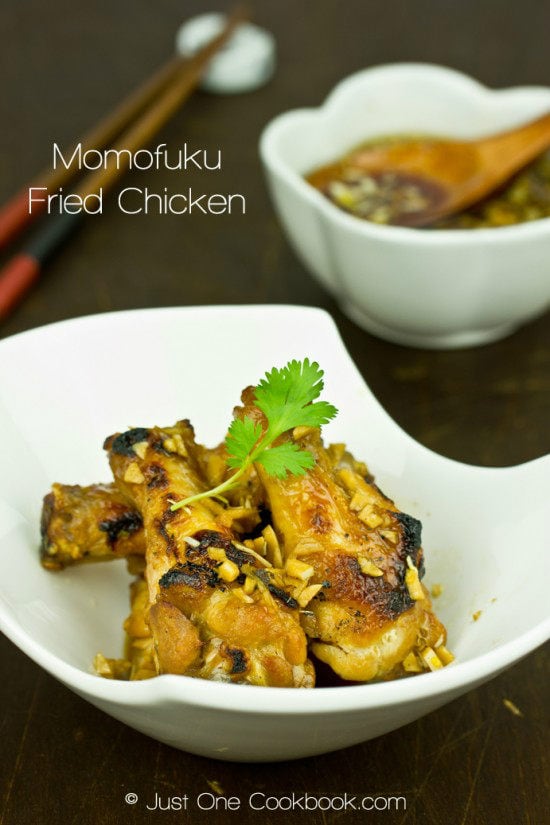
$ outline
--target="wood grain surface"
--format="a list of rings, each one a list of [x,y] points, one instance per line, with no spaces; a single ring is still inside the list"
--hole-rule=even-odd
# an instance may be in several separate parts
[[[172,147],[187,143],[223,151],[224,171],[216,174],[216,190],[246,194],[246,216],[124,216],[111,201],[100,218],[91,218],[48,267],[44,279],[0,331],[2,337],[59,319],[124,308],[222,303],[285,302],[322,306],[333,315],[358,366],[382,404],[403,428],[433,450],[465,462],[508,466],[550,451],[550,326],[548,314],[491,347],[453,352],[426,352],[394,346],[371,337],[342,316],[332,299],[312,280],[289,249],[270,206],[257,154],[258,133],[270,118],[289,107],[317,105],[340,78],[366,65],[401,60],[419,60],[447,64],[472,74],[490,85],[550,84],[548,49],[550,6],[541,0],[525,0],[521,5],[490,0],[418,0],[414,4],[392,0],[276,0],[254,4],[255,19],[276,34],[279,69],[269,86],[247,95],[221,98],[198,93],[158,137]],[[157,743],[108,717],[64,688],[2,637],[0,693],[0,822],[4,825],[170,822],[309,823],[316,825],[361,822],[431,825],[543,825],[549,821],[548,649],[539,650],[490,683],[413,724],[381,738],[341,752],[293,763],[236,766],[189,755]],[[174,32],[183,19],[210,8],[207,3],[172,0],[92,0],[84,5],[64,0],[3,0],[0,9],[3,66],[0,105],[0,201],[4,200],[51,160],[51,143],[69,144],[166,58],[173,47]],[[253,812],[245,805],[240,812],[149,812],[144,806],[157,794],[195,796],[212,791],[211,782],[245,801],[254,790],[274,795],[405,795],[408,809],[398,812]],[[176,188],[181,182],[172,171],[130,173],[126,185]],[[203,172],[184,177],[185,186],[208,189]],[[509,698],[523,713],[517,717],[502,702]],[[131,807],[123,799],[131,791],[141,799]],[[528,565],[528,548],[517,548]]]

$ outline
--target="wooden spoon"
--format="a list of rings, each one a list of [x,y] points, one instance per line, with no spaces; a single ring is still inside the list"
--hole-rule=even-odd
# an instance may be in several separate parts
[[[370,173],[378,180],[388,173],[395,176],[394,186],[415,186],[421,196],[422,205],[416,211],[400,212],[398,202],[389,223],[407,226],[424,226],[462,210],[485,198],[532,160],[550,146],[550,112],[540,118],[513,130],[472,141],[455,141],[425,138],[405,139],[394,144],[361,148],[337,163],[319,170],[307,178],[317,188],[323,188],[328,181],[340,177],[343,169],[353,169]]]

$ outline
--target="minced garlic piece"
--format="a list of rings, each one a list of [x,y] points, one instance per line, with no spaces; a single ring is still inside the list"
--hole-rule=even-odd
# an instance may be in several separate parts
[[[209,557],[216,561],[222,562],[226,560],[226,553],[224,548],[216,547],[208,547],[208,553]]]
[[[216,572],[221,579],[227,582],[232,582],[239,576],[240,572],[239,567],[235,563],[231,561],[226,559],[220,566],[216,568]]]
[[[411,651],[403,661],[403,668],[408,672],[421,672],[422,668],[415,654]]]
[[[291,594],[297,601],[299,597],[308,585],[307,586],[307,582],[299,582],[292,588]]]
[[[267,551],[267,543],[264,537],[260,536],[252,541],[252,549],[261,556],[265,558]]]
[[[128,660],[122,659],[109,659],[98,653],[94,658],[93,666],[98,676],[109,679],[122,680],[127,680],[130,674],[131,664]]]
[[[438,657],[444,665],[447,665],[454,661],[455,657],[445,646],[441,645],[436,647],[435,651]]]
[[[370,560],[363,557],[359,557],[358,562],[362,572],[366,575],[378,577],[383,575],[383,571],[375,564]]]
[[[394,544],[397,544],[398,539],[398,535],[396,531],[390,530],[381,530],[379,534]]]
[[[253,593],[256,587],[256,583],[254,579],[250,576],[246,576],[246,578],[243,586],[243,590],[245,594],[250,595]]]
[[[251,540],[246,540],[246,543],[233,542],[233,546],[255,558],[263,567],[271,567],[270,562],[261,555],[254,550],[254,542]]]
[[[322,584],[313,584],[315,585],[310,585],[304,589],[300,595],[297,600],[300,606],[300,607],[304,608],[319,592],[322,588]]]
[[[443,666],[442,662],[432,648],[428,646],[419,652],[420,657],[427,667],[432,671],[434,671],[442,668]]]
[[[514,715],[519,717],[523,717],[523,713],[511,700],[507,699],[503,699],[503,705]]]
[[[173,453],[177,453],[183,457],[187,457],[188,455],[186,447],[182,437],[178,432],[176,434],[168,438],[163,441],[163,448],[167,451]]]
[[[365,491],[357,490],[354,494],[350,502],[350,509],[354,512],[358,512],[362,510],[368,506],[369,498]]]
[[[354,493],[358,486],[358,479],[356,474],[352,471],[348,469],[344,468],[337,473],[340,479],[349,492]]]
[[[285,568],[286,572],[289,576],[306,582],[314,573],[314,567],[298,559],[291,558],[286,561]]]
[[[358,518],[369,527],[373,529],[383,524],[384,519],[380,514],[375,511],[371,505],[366,505],[358,514]]]
[[[135,453],[139,458],[143,460],[145,456],[148,446],[148,441],[142,441],[133,445],[133,449]]]
[[[274,567],[278,568],[283,567],[283,561],[280,546],[276,535],[270,524],[263,530],[262,534],[266,543],[267,554]]]
[[[472,614],[472,618],[474,622],[477,622],[482,614],[482,610],[479,610]]]
[[[145,478],[139,467],[137,463],[133,462],[127,467],[123,478],[125,482],[131,483],[140,484],[144,483]]]
[[[407,555],[407,561],[408,569],[405,576],[405,581],[410,597],[415,601],[424,599],[425,597],[424,591],[420,582],[418,570],[413,563],[411,557]]]
[[[254,602],[254,599],[249,595],[245,593],[243,588],[235,588],[232,592],[234,596],[235,596],[245,603],[250,604]]]

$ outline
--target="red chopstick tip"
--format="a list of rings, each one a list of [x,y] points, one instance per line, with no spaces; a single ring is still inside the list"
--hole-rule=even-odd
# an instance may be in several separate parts
[[[23,253],[13,258],[4,268],[0,274],[0,320],[7,318],[36,280],[40,271],[40,264],[37,259],[28,254]]]
[[[5,206],[0,208],[0,247],[8,245],[15,236],[21,231],[22,227],[37,217],[43,210],[45,206],[45,202],[35,204],[31,215],[29,212],[29,193],[28,189],[24,189],[12,198]]]

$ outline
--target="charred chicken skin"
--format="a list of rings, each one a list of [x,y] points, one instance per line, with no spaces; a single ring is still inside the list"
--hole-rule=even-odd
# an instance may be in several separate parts
[[[303,475],[288,475],[282,479],[269,475],[260,464],[257,468],[287,569],[293,569],[297,560],[311,569],[308,587],[318,590],[308,604],[303,621],[314,654],[344,679],[362,681],[395,677],[409,670],[427,669],[426,655],[445,643],[445,629],[433,613],[427,591],[418,581],[423,572],[423,554],[420,545],[421,522],[403,513],[377,488],[369,477],[365,478],[349,454],[330,452],[324,448],[318,428],[300,428],[281,437],[280,442],[295,441],[314,456],[315,466]],[[243,394],[243,406],[235,414],[251,418],[264,426],[263,415],[254,404],[254,388],[248,388]]]
[[[116,483],[143,518],[146,541],[146,579],[148,591],[148,622],[154,643],[159,672],[185,674],[202,678],[271,686],[313,687],[315,671],[307,658],[306,638],[300,623],[297,603],[279,597],[266,584],[266,562],[237,541],[237,530],[248,528],[257,520],[256,509],[245,500],[227,508],[212,499],[204,499],[176,511],[171,510],[173,503],[207,489],[201,448],[195,443],[192,426],[185,420],[173,428],[134,429],[108,438],[105,444]]]
[[[127,497],[113,485],[95,485],[87,486],[54,484],[50,493],[44,497],[41,524],[41,558],[43,566],[50,569],[60,569],[76,562],[107,559],[133,555],[143,556],[145,552],[145,539],[141,517]]]

